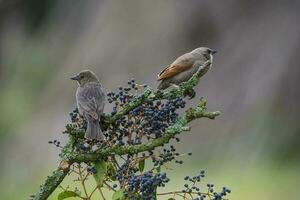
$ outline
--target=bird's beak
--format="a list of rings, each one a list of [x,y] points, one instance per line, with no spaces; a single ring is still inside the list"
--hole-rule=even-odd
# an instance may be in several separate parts
[[[77,81],[81,79],[80,78],[79,75],[74,75],[76,76],[73,76],[69,79]]]
[[[211,54],[213,54],[217,53],[217,50],[212,49],[211,52]]]

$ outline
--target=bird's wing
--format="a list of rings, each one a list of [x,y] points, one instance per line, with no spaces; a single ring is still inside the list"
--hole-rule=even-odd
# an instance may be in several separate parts
[[[169,78],[174,76],[180,73],[181,72],[185,71],[189,69],[193,66],[194,62],[188,54],[184,54],[186,55],[181,56],[174,61],[171,65],[167,67],[159,73],[158,78],[158,80],[161,80]]]
[[[105,95],[100,85],[95,83],[88,83],[82,87],[80,93],[77,97],[77,100],[79,105],[84,112],[92,117],[92,118],[97,119],[99,118],[98,114],[103,111],[103,109],[105,101]]]

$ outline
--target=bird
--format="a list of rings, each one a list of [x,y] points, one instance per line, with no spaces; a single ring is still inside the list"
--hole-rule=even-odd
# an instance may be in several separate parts
[[[211,49],[207,47],[199,47],[190,52],[184,54],[179,57],[171,64],[160,72],[157,79],[159,81],[161,81],[157,88],[160,90],[168,89],[171,86],[179,87],[178,86],[180,83],[188,81],[207,61],[210,61],[210,65],[211,65],[213,57],[213,56],[217,51],[213,49]]]
[[[87,122],[87,126],[85,134],[85,138],[89,140],[97,140],[102,141],[104,138],[104,136],[99,123],[103,114],[105,103],[105,94],[103,88],[94,72],[87,70],[83,70],[76,75],[71,77],[71,79],[77,81],[78,85],[79,85],[76,92],[76,101],[79,114],[85,118]]]

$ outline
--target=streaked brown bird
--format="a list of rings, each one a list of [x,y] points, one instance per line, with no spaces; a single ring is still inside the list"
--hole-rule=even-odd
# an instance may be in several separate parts
[[[72,80],[76,80],[79,85],[76,92],[76,97],[77,105],[79,112],[79,114],[83,116],[87,121],[87,128],[85,134],[85,138],[92,140],[94,139],[99,140],[103,140],[104,137],[99,123],[103,114],[103,111],[105,103],[105,94],[99,81],[96,75],[92,71],[88,70],[83,70],[77,75],[71,77]]]
[[[188,81],[193,75],[195,73],[209,60],[211,64],[212,63],[213,55],[218,51],[205,47],[200,47],[188,53],[184,54],[179,57],[169,66],[159,73],[158,77],[158,81],[161,81],[158,87],[158,89],[165,89],[173,85],[177,87],[180,83]]]

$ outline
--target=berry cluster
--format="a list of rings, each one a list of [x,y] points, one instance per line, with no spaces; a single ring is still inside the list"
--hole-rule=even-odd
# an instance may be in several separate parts
[[[130,116],[131,115],[135,118],[141,116],[143,117],[143,121],[140,125],[139,128],[143,130],[144,134],[146,135],[148,139],[152,136],[156,138],[160,137],[165,131],[166,128],[176,122],[178,115],[176,112],[177,109],[186,107],[185,106],[185,102],[182,98],[178,98],[166,101],[167,102],[163,103],[159,100],[154,102],[151,102],[144,104],[130,112]]]
[[[117,111],[117,109],[124,106],[125,104],[130,102],[134,96],[131,92],[134,90],[135,91],[137,91],[142,88],[146,88],[147,86],[146,84],[140,85],[142,84],[137,84],[133,78],[132,80],[128,81],[128,83],[127,87],[119,87],[118,91],[116,92],[108,92],[107,94],[108,98],[107,99],[110,104],[114,103],[114,107],[112,113],[110,114],[114,115]]]
[[[126,193],[127,198],[134,200],[141,200],[139,199],[150,200],[155,199],[157,186],[158,187],[164,187],[167,182],[171,179],[167,178],[167,177],[165,173],[158,173],[154,174],[151,170],[140,175],[135,175],[130,177],[128,183]]]
[[[121,165],[116,174],[116,179],[123,185],[124,185],[128,182],[128,178],[129,180],[130,176],[133,176],[137,171],[138,173],[138,169],[136,165],[131,165],[130,161],[131,161],[130,157],[125,163]]]
[[[78,110],[78,108],[76,108],[71,112],[69,113],[70,119],[71,117],[71,122],[74,123],[76,122],[79,115]]]
[[[76,108],[71,112],[69,113],[70,119],[71,117],[71,122],[77,126],[77,127],[81,129],[86,130],[87,126],[87,124],[86,120],[79,115],[79,113],[78,108]]]
[[[207,184],[207,185],[209,192],[207,192],[211,194],[212,197],[213,195],[213,200],[219,200],[224,199],[224,198],[227,194],[231,193],[231,190],[225,187],[224,186],[220,192],[216,192],[214,188],[214,185],[212,184]]]
[[[159,167],[163,165],[168,162],[175,160],[175,163],[182,164],[183,164],[183,162],[182,160],[178,160],[179,157],[185,155],[185,154],[180,154],[176,152],[176,150],[172,144],[169,149],[167,148],[163,148],[163,151],[159,151],[159,154],[156,156],[151,156],[154,167]],[[188,155],[193,155],[190,153],[186,154]]]
[[[55,139],[56,140],[51,141],[53,140],[48,141],[49,144],[53,144],[57,147],[62,147],[60,145],[60,141],[59,141]]]
[[[105,135],[108,141],[112,144],[122,145],[129,144],[141,144],[143,138],[149,140],[153,139],[158,138],[164,133],[166,128],[171,125],[175,123],[178,118],[178,114],[176,111],[180,108],[184,108],[186,103],[182,98],[178,97],[177,98],[163,101],[159,100],[152,101],[146,102],[137,107],[129,112],[129,114],[117,120],[115,124],[110,126],[107,131]],[[114,104],[111,114],[112,117],[117,111],[123,108],[125,104],[130,102],[137,96],[131,93],[131,90],[137,90],[146,86],[137,84],[132,80],[128,82],[129,87],[120,87],[118,92],[110,92],[107,94],[109,103]]]
[[[194,197],[194,200],[203,200],[208,198],[209,199],[216,200],[220,200],[224,199],[224,196],[231,192],[230,190],[225,187],[223,187],[221,192],[216,192],[214,188],[214,184],[207,184],[207,189],[205,192],[200,190],[200,187],[196,185],[199,182],[205,177],[205,171],[203,170],[197,175],[192,177],[188,176],[187,175],[184,179],[187,183],[184,184],[184,189],[180,193],[187,194]]]

